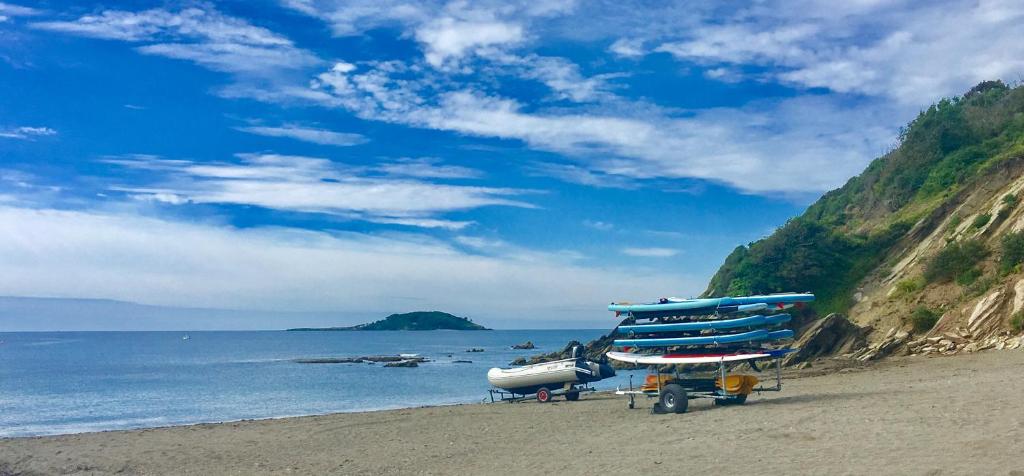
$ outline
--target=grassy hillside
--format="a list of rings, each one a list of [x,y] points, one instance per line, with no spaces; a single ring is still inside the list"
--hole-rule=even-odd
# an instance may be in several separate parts
[[[943,100],[924,111],[902,131],[897,148],[872,162],[862,174],[849,180],[843,187],[827,193],[800,216],[792,219],[767,238],[734,249],[711,281],[705,295],[736,295],[785,291],[813,291],[820,297],[814,308],[820,313],[848,311],[853,305],[857,286],[870,274],[893,264],[886,261],[897,247],[913,239],[914,231],[928,217],[953,205],[966,189],[978,186],[982,176],[1004,161],[1024,156],[1024,87],[1009,87],[998,81],[985,81],[962,96]]]

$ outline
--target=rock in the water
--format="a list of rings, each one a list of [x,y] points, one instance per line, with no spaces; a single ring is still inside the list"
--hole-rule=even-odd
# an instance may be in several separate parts
[[[865,335],[868,329],[859,327],[848,320],[841,314],[833,313],[822,319],[814,321],[805,328],[791,347],[800,349],[788,355],[783,360],[783,365],[787,366],[796,364],[824,356],[850,353],[865,347],[866,343]]]
[[[523,350],[534,349],[535,345],[530,341],[528,341],[523,343],[514,345],[513,344],[512,349]]]
[[[523,357],[518,357],[510,363],[510,365],[515,366],[524,366],[528,364],[527,358]]]
[[[486,351],[482,348],[471,348],[469,349],[468,349],[464,352],[475,353],[483,352]]]
[[[453,360],[452,363],[472,363],[472,361],[470,360]]]
[[[383,367],[418,367],[418,364],[416,360],[408,359],[410,360],[404,360],[386,363]]]
[[[352,363],[362,363],[364,359],[356,357],[358,358],[316,358],[294,359],[293,362],[305,364],[329,364]]]

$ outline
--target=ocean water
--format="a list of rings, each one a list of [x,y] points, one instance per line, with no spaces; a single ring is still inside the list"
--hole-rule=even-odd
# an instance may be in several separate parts
[[[361,332],[78,332],[0,333],[0,437],[43,435],[343,412],[362,411],[485,401],[487,395],[486,371],[493,366],[506,366],[513,358],[561,349],[571,339],[586,342],[603,334],[601,330],[501,330],[497,331]],[[414,352],[433,360],[416,368],[385,368],[380,364],[298,364],[292,359],[318,357],[350,357]],[[596,383],[597,388],[609,389],[629,378],[623,371],[615,378]],[[511,350],[511,344],[531,340],[539,347],[533,351]],[[464,352],[472,346],[486,349],[481,353]],[[473,360],[470,364],[451,362],[460,359]]]

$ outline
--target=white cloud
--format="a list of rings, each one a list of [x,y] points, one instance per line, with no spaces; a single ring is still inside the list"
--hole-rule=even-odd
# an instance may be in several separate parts
[[[33,16],[42,14],[42,11],[34,8],[18,5],[8,3],[0,2],[0,22],[8,20],[10,17],[27,16]]]
[[[50,21],[32,23],[34,28],[96,38],[151,43],[137,48],[142,53],[192,61],[214,70],[237,73],[266,73],[282,69],[301,68],[317,64],[320,60],[312,53],[295,47],[290,40],[267,29],[252,25],[240,19],[223,15],[210,7],[191,7],[175,12],[162,9],[154,9],[136,12],[108,10],[96,15],[85,15],[73,21]]]
[[[633,268],[628,281],[619,279],[621,270],[585,267],[554,254],[521,258],[514,255],[469,255],[441,242],[417,236],[383,238],[353,233],[335,235],[276,228],[241,229],[212,225],[179,222],[121,214],[43,209],[24,209],[0,206],[0,227],[9,231],[0,235],[0,255],[5,256],[5,273],[0,274],[1,295],[108,298],[157,305],[285,311],[406,310],[411,299],[417,309],[442,309],[458,314],[499,317],[518,315],[580,319],[600,326],[603,305],[619,297],[693,293],[700,288],[698,279]],[[512,299],[508,297],[529,295],[530,299]]]
[[[236,127],[237,130],[254,134],[272,137],[284,137],[322,145],[351,146],[362,144],[368,141],[365,136],[353,133],[345,133],[291,124],[287,124],[276,127],[266,126],[254,126]]]
[[[344,107],[365,119],[386,121],[477,136],[519,140],[534,148],[563,154],[577,159],[582,166],[543,165],[543,173],[574,182],[592,185],[627,187],[635,178],[697,178],[721,182],[754,193],[823,191],[835,187],[862,169],[867,161],[883,152],[880,145],[889,143],[896,133],[890,117],[906,114],[882,102],[851,106],[826,97],[806,97],[754,103],[743,108],[699,110],[678,118],[657,110],[633,116],[566,111],[548,112],[540,111],[526,112],[519,102],[470,90],[449,92],[435,90],[433,84],[406,79],[394,73],[406,74],[408,69],[390,64],[385,68],[370,68],[364,72],[346,63],[318,76],[312,90],[328,95],[320,101],[331,107]]]
[[[471,179],[483,177],[483,173],[479,170],[460,166],[446,165],[441,164],[439,159],[426,157],[422,158],[404,158],[391,162],[378,165],[373,169],[388,175],[402,177],[446,179]]]
[[[328,214],[380,223],[454,229],[465,228],[470,222],[439,219],[438,214],[490,206],[535,207],[529,203],[511,198],[531,192],[527,190],[441,184],[406,178],[377,177],[366,174],[367,169],[347,166],[319,158],[265,154],[239,154],[240,162],[214,162],[172,161],[146,156],[107,159],[106,162],[149,171],[154,184],[118,185],[111,188],[139,198],[173,204],[198,203],[250,205],[286,211]],[[429,175],[426,162],[414,165],[422,175]],[[453,172],[442,167],[435,176]]]
[[[57,134],[56,130],[46,127],[41,127],[21,126],[8,129],[0,129],[0,138],[23,139],[31,139],[39,137],[53,136]]]
[[[653,247],[647,248],[635,248],[631,247],[622,249],[623,254],[630,256],[637,257],[664,258],[676,256],[679,252],[677,249]]]
[[[645,55],[646,51],[644,48],[644,39],[640,38],[620,38],[610,45],[608,50],[619,57],[632,58],[639,57]]]
[[[610,231],[615,228],[614,224],[606,222],[600,221],[584,220],[583,225],[600,231]]]
[[[664,40],[657,50],[667,52],[681,59],[707,65],[755,65],[765,69],[764,78],[803,88],[826,88],[835,92],[890,98],[908,105],[920,107],[941,97],[960,94],[978,82],[989,79],[1016,80],[1024,70],[1024,18],[1024,4],[1010,0],[971,1],[954,0],[945,2],[902,2],[895,5],[885,2],[769,2],[737,13],[734,18],[718,19],[693,29],[680,40]],[[733,75],[720,75],[723,80],[734,80]]]
[[[446,17],[429,22],[416,30],[415,38],[424,45],[426,61],[434,67],[441,67],[451,61],[456,61],[468,53],[484,47],[516,43],[523,39],[523,29],[520,25],[497,21],[466,21]]]

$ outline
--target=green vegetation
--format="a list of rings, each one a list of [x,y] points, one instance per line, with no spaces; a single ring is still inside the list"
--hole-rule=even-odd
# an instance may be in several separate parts
[[[915,277],[902,280],[896,283],[893,297],[898,298],[910,297],[922,289],[923,289],[925,283],[923,277]]]
[[[985,226],[991,219],[991,215],[983,213],[976,216],[971,225],[972,229],[979,229]]]
[[[735,249],[711,280],[705,295],[731,295],[789,291],[813,291],[819,297],[813,308],[819,312],[846,312],[853,303],[852,296],[858,283],[878,268],[915,223],[925,220],[983,173],[995,173],[995,164],[1024,155],[1024,87],[1011,88],[998,81],[986,81],[974,87],[965,96],[943,100],[924,111],[901,132],[899,146],[871,163],[862,174],[851,179],[841,188],[828,192],[802,215],[791,220],[767,238]],[[947,256],[935,266],[930,276],[947,280],[961,277],[962,282],[973,282],[981,275],[974,272],[978,248],[970,247]]]
[[[910,319],[913,329],[916,333],[923,333],[932,329],[935,325],[940,317],[939,313],[927,308],[923,306],[918,306],[913,312]]]
[[[967,285],[971,283],[981,275],[977,268],[978,263],[988,255],[988,251],[982,242],[975,240],[967,240],[967,241],[950,243],[937,254],[925,265],[924,276],[928,282],[947,282],[954,279],[961,285]]]
[[[951,232],[955,230],[957,226],[959,226],[962,221],[962,217],[957,213],[955,213],[950,217],[947,232]]]
[[[1024,232],[1014,232],[1004,236],[1001,243],[1000,272],[1005,275],[1014,272],[1019,271],[1021,264],[1024,263]]]
[[[469,319],[438,311],[414,312],[402,314],[392,314],[384,319],[365,324],[349,327],[309,328],[288,329],[292,331],[360,331],[385,330],[489,330],[484,327],[474,323]]]
[[[1015,208],[1020,200],[1016,194],[1006,194],[1002,199],[1003,204],[1010,209]]]
[[[1013,314],[1010,319],[1010,326],[1015,332],[1019,332],[1024,331],[1024,309]]]

